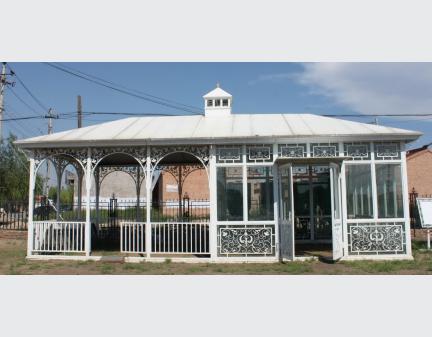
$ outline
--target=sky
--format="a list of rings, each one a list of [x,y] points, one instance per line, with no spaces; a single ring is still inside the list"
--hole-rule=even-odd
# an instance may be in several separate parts
[[[59,63],[58,65],[99,77],[131,89],[200,108],[204,106],[202,96],[214,88],[218,82],[222,88],[233,95],[233,113],[305,113],[341,115],[346,114],[360,114],[362,118],[343,117],[347,119],[368,123],[375,121],[371,114],[417,114],[432,113],[432,63],[249,63],[149,63],[109,63],[99,62],[95,63]],[[84,80],[58,70],[43,63],[18,63],[10,62],[9,65],[27,87],[45,107],[52,108],[57,114],[76,112],[76,96],[81,94],[83,111],[102,112],[121,112],[141,114],[187,114],[187,112],[126,95]],[[422,137],[409,146],[416,147],[432,142],[432,117],[378,117],[378,124],[424,132]],[[47,133],[47,119],[36,119],[4,122],[3,131],[6,137],[11,131],[21,139]],[[10,90],[5,89],[5,119],[37,114],[18,99]],[[46,113],[25,90],[16,78],[8,78],[16,82],[12,90],[34,110],[41,115]],[[57,119],[53,121],[54,132],[75,128],[77,124],[76,117],[72,116],[67,119]],[[84,117],[83,126],[126,117],[113,115],[93,115]]]

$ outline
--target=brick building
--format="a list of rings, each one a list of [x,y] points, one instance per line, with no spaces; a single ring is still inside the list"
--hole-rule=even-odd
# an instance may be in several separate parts
[[[418,194],[420,196],[432,195],[432,151],[430,147],[432,143],[419,148],[414,149],[407,151],[406,157],[407,163],[407,167],[408,185],[410,193],[414,189]]]

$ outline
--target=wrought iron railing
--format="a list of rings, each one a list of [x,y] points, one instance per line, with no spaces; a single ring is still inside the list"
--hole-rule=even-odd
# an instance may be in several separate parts
[[[28,219],[28,201],[10,201],[6,202],[0,202],[0,229],[25,230],[27,229]]]
[[[171,223],[160,222],[162,223],[151,223],[151,253],[176,254],[209,254],[209,223]],[[120,250],[124,253],[147,253],[146,240],[146,224],[142,222],[122,222],[120,226]]]

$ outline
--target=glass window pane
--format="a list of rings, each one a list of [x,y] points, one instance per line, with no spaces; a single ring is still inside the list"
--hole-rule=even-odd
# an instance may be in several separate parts
[[[347,215],[348,219],[356,219],[373,218],[373,207],[371,175],[371,169],[370,165],[346,165],[346,177]]]
[[[243,202],[242,167],[219,167],[217,170],[217,215],[219,221],[243,221]]]
[[[376,178],[378,202],[378,218],[403,218],[403,213],[402,186],[401,179],[401,164],[376,164]]]
[[[248,220],[252,221],[263,220],[274,220],[273,189],[273,182],[272,167],[260,167],[256,166],[254,167],[248,167],[247,172],[248,207]]]

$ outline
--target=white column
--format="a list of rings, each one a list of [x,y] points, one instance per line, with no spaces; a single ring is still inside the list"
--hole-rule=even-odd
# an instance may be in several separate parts
[[[86,179],[85,177],[86,185],[86,213],[85,236],[85,248],[86,256],[89,256],[91,252],[91,234],[90,203],[91,181],[92,171],[91,152],[91,148],[88,148],[87,152],[86,173]]]
[[[151,159],[150,146],[147,147],[146,168],[146,214],[145,239],[146,257],[149,258],[151,251],[151,199],[152,195],[151,190],[152,182]]]
[[[99,212],[100,213],[99,209],[100,207],[99,203],[100,203],[99,199],[100,199],[100,175],[100,168],[98,165],[95,170],[95,186],[96,202],[96,206],[95,204],[96,210],[96,222],[98,229],[99,227],[100,216]]]
[[[77,171],[78,181],[78,196],[77,200],[78,208],[78,220],[82,221],[81,220],[82,208],[82,190],[83,174],[82,169],[79,169],[79,171]]]
[[[27,252],[27,256],[31,256],[32,254],[33,249],[34,231],[33,221],[34,199],[35,176],[35,161],[33,157],[30,158],[29,179],[29,193],[28,216],[28,233]]]
[[[55,168],[57,180],[57,185],[56,204],[56,220],[59,221],[60,221],[60,207],[61,207],[60,203],[61,185],[62,171],[61,162],[60,164],[59,162],[55,164]]]
[[[209,235],[209,247],[210,255],[212,260],[217,259],[217,184],[216,161],[216,156],[215,145],[210,145],[209,170],[209,194],[210,212]]]
[[[405,144],[401,143],[401,155],[402,177],[402,186],[403,202],[403,206],[405,222],[405,227],[406,251],[407,255],[412,255],[411,238],[411,226],[410,222],[409,203],[409,195],[407,177],[406,153]]]
[[[137,209],[136,214],[136,221],[139,222],[141,218],[140,213],[140,186],[141,188],[140,179],[141,179],[140,176],[141,167],[139,164],[137,167],[137,172],[135,184],[136,184],[136,197],[137,195],[136,204]]]

